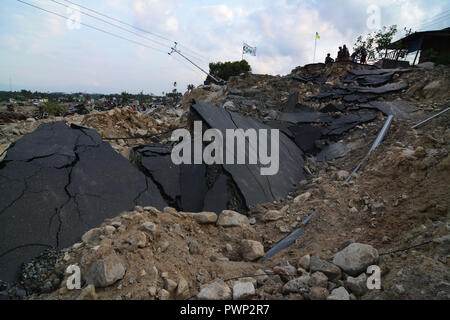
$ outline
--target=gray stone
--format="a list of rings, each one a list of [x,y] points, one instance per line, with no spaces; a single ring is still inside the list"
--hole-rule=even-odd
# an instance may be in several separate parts
[[[230,300],[232,296],[231,289],[226,285],[224,281],[220,280],[218,280],[210,284],[204,285],[200,287],[200,291],[196,298],[199,300]]]
[[[378,255],[378,251],[372,247],[373,246],[357,243],[353,243],[338,253],[334,256],[333,263],[338,266],[346,273],[352,276],[357,276],[366,271],[367,267],[374,265],[377,263],[379,257]]]
[[[94,285],[91,284],[89,285],[81,291],[80,295],[77,298],[77,300],[97,300],[97,296]]]
[[[359,298],[368,292],[367,283],[367,277],[364,273],[359,276],[355,278],[350,276],[346,279],[345,284],[348,289]]]
[[[323,273],[318,271],[318,272],[313,273],[309,282],[309,286],[314,287],[320,287],[327,288],[328,286],[328,277],[324,274]]]
[[[247,217],[234,211],[226,210],[224,210],[219,217],[217,221],[217,226],[228,227],[242,227],[249,226],[249,221]]]
[[[190,213],[180,212],[181,215],[193,218],[197,223],[202,224],[213,224],[217,222],[218,218],[217,214],[213,212]]]
[[[152,222],[146,222],[142,224],[141,229],[148,232],[152,233],[152,234],[156,232],[157,230],[157,225]]]
[[[310,269],[310,265],[311,257],[310,255],[305,255],[299,260],[298,265],[300,267],[307,271],[308,270]]]
[[[173,295],[176,289],[178,284],[174,281],[170,279],[166,278],[164,280],[164,289],[168,291],[171,295]]]
[[[189,253],[192,255],[194,255],[198,253],[199,249],[199,247],[198,242],[194,240],[195,241],[192,241],[188,243]]]
[[[320,287],[312,287],[309,294],[309,298],[312,300],[327,300],[328,296],[329,296],[329,292],[326,288]]]
[[[264,247],[260,242],[249,240],[242,240],[241,243],[241,252],[242,256],[245,261],[254,261],[260,258],[264,257]]]
[[[317,272],[317,271],[321,272],[327,276],[331,281],[336,280],[341,278],[341,271],[339,267],[329,262],[313,256],[310,260],[310,271],[313,272]]]
[[[333,290],[330,296],[328,296],[327,300],[350,300],[350,295],[344,287],[340,287],[338,288]]]
[[[95,228],[86,232],[82,237],[82,241],[86,244],[88,244],[93,241],[98,240],[101,234],[101,229],[99,228]]]
[[[310,280],[311,276],[305,275],[290,281],[286,283],[283,287],[283,292],[287,294],[292,293],[304,293],[308,291],[308,284]]]
[[[166,301],[170,299],[170,294],[167,290],[163,289],[162,289],[158,292],[158,296],[159,300],[164,301]]]
[[[95,287],[99,287],[104,288],[112,285],[116,282],[124,277],[126,270],[122,263],[120,261],[117,256],[111,255],[99,260],[95,261],[91,266],[87,278],[87,282],[94,285]]]
[[[394,284],[394,289],[396,292],[397,293],[401,295],[405,293],[405,289],[404,289],[403,285],[396,284],[395,286]]]
[[[234,284],[233,289],[233,300],[247,300],[255,296],[255,290],[254,286],[252,282],[238,282]]]
[[[189,285],[187,281],[182,277],[181,276],[179,280],[177,286],[175,295],[177,299],[183,300],[189,298],[190,293],[189,290]]]
[[[270,222],[277,221],[283,218],[284,215],[279,211],[277,210],[271,210],[269,211],[268,211],[264,214],[263,219],[264,222]]]

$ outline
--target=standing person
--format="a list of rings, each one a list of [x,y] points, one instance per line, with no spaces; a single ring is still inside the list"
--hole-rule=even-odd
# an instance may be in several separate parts
[[[360,63],[362,64],[366,64],[367,62],[367,54],[368,54],[366,49],[364,48],[362,48],[361,51],[361,56]]]
[[[336,62],[341,62],[343,58],[343,51],[342,47],[339,47],[339,50],[337,55]]]
[[[357,62],[357,57],[360,53],[359,50],[357,50],[353,52],[351,56],[351,61],[355,63]]]
[[[343,47],[343,60],[348,61],[350,57],[350,54],[348,49],[345,44]]]
[[[334,63],[334,59],[330,57],[332,56],[330,55],[332,54],[328,53],[326,58],[325,60],[325,64]]]

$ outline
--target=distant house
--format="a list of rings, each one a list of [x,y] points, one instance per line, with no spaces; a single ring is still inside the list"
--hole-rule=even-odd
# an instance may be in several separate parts
[[[439,56],[450,55],[450,28],[444,28],[446,29],[432,31],[420,32],[416,32],[405,37],[391,44],[388,48],[392,50],[393,57],[397,60],[405,54],[416,53],[413,65],[417,63],[417,58],[420,56],[418,63],[425,62],[427,55],[419,54],[431,50]]]

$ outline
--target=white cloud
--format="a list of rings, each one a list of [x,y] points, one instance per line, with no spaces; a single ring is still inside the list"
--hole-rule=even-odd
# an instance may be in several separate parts
[[[219,23],[223,23],[230,22],[232,21],[234,17],[234,13],[232,9],[225,5],[215,5],[213,6],[206,6],[202,7],[198,10],[200,14],[201,13],[205,14],[207,19],[212,19],[214,22]],[[239,15],[239,10],[238,13]]]
[[[175,12],[179,5],[179,4],[172,0],[133,0],[132,4],[134,11],[138,18],[138,20],[142,26],[164,33],[169,33],[178,31],[178,21]]]

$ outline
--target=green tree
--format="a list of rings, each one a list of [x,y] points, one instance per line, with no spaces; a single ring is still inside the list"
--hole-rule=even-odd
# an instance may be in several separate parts
[[[131,95],[129,94],[125,91],[121,93],[121,102],[124,103],[128,103],[131,99]]]
[[[211,75],[216,76],[226,81],[233,76],[238,76],[243,73],[247,73],[251,71],[251,67],[246,60],[242,60],[242,61],[210,63],[209,66],[209,72]],[[207,80],[211,80],[208,76]]]
[[[49,101],[44,106],[41,113],[46,113],[53,116],[60,116],[64,115],[67,111],[66,108],[55,102]]]
[[[397,25],[393,25],[389,27],[385,26],[381,29],[375,32],[369,34],[365,36],[362,35],[358,37],[354,45],[354,50],[359,51],[364,48],[367,50],[368,56],[368,60],[373,60],[383,58],[387,55],[387,49],[391,44],[394,37],[398,33]]]

